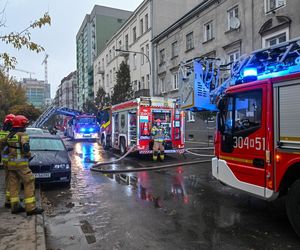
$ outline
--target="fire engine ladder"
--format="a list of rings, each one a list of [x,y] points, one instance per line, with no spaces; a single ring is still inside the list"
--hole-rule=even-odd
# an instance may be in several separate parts
[[[180,68],[179,87],[179,93],[181,106],[185,109],[184,104],[185,100],[194,100],[188,107],[189,110],[196,111],[216,111],[216,104],[218,100],[225,92],[228,87],[253,81],[258,80],[268,79],[276,77],[300,72],[300,37],[268,48],[258,50],[246,55],[241,56],[237,61],[224,65],[219,65],[219,59],[211,58],[195,58],[181,64]],[[194,95],[195,99],[190,97]]]
[[[43,113],[32,125],[32,127],[34,127],[38,128],[43,126],[53,115],[58,114],[67,116],[71,116],[73,117],[80,114],[82,112],[64,107],[61,107],[51,106],[47,108]]]

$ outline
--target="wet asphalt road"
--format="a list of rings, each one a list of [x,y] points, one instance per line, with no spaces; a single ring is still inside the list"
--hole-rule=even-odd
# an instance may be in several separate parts
[[[143,172],[126,175],[104,175],[90,171],[91,161],[105,161],[117,157],[113,153],[104,151],[98,143],[88,142],[74,143],[74,149],[71,155],[73,172],[71,188],[55,187],[43,187],[43,205],[46,210],[45,218],[47,249],[180,249],[300,249],[300,242],[290,226],[284,211],[284,199],[271,203],[260,200],[222,185],[213,179],[211,175],[210,164],[195,165],[186,167],[180,167],[169,170],[150,172]],[[131,166],[132,167],[153,165],[150,158],[145,159],[137,156],[132,156],[113,167]],[[174,163],[185,159],[181,157],[167,157],[167,163]]]

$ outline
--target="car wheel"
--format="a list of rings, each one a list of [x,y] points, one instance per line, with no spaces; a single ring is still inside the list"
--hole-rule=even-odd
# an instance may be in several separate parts
[[[122,137],[120,140],[120,149],[121,155],[124,155],[126,152],[125,139]]]
[[[286,200],[286,209],[289,220],[294,230],[299,237],[300,237],[300,179],[293,183],[288,192],[288,194]]]

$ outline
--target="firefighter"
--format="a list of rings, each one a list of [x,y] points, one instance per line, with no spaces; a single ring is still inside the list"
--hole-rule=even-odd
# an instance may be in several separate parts
[[[16,115],[10,114],[6,116],[3,123],[3,128],[4,129],[0,130],[0,154],[1,152],[0,158],[0,162],[2,162],[5,170],[5,206],[6,208],[10,208],[10,195],[8,183],[8,174],[7,170],[8,150],[7,146],[5,146],[7,138],[12,128],[12,122],[15,116]]]
[[[25,116],[17,115],[13,120],[13,125],[12,130],[8,136],[7,143],[9,151],[8,156],[8,161],[7,165],[8,169],[8,176],[10,192],[11,212],[14,214],[26,211],[27,216],[43,213],[43,209],[36,207],[35,196],[35,180],[32,172],[29,167],[29,162],[31,158],[30,148],[29,143],[29,138],[25,131],[26,127],[28,124],[28,120]],[[19,184],[21,180],[24,186],[24,197],[25,209],[21,206],[20,202],[19,193]]]
[[[154,141],[153,150],[153,160],[156,161],[157,161],[158,157],[158,151],[160,151],[160,158],[163,162],[164,158],[164,145],[163,145],[165,138],[165,130],[161,125],[161,121],[162,120],[158,119],[155,121],[155,125],[152,127],[151,131],[152,137]]]

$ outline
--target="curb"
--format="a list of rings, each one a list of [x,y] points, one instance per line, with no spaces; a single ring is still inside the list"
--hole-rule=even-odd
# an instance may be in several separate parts
[[[44,215],[43,214],[41,215],[36,215],[35,224],[36,222],[36,249],[39,250],[46,250],[46,246],[45,231],[44,219]],[[41,191],[39,188],[37,193],[36,191],[37,199],[37,205],[40,206],[41,206]]]

